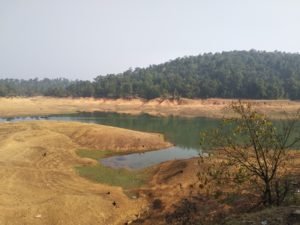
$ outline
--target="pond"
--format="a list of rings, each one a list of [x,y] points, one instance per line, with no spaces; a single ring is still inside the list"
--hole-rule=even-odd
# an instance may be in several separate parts
[[[90,113],[83,112],[81,113],[66,115],[55,115],[39,117],[26,117],[4,118],[0,119],[0,122],[7,121],[34,120],[44,119],[49,120],[78,121],[88,123],[93,123],[125,128],[139,131],[150,132],[156,132],[164,134],[166,139],[175,145],[175,146],[171,148],[148,152],[109,157],[101,160],[101,163],[107,166],[121,168],[133,168],[131,169],[143,168],[169,160],[178,159],[185,159],[195,157],[201,154],[200,143],[200,132],[217,126],[220,120],[205,118],[187,118],[170,116],[164,117],[151,116],[146,114],[136,115],[121,114],[115,113],[96,112]]]

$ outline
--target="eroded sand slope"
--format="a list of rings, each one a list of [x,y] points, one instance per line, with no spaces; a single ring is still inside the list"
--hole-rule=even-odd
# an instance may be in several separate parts
[[[73,168],[77,165],[96,163],[92,160],[79,158],[75,153],[76,149],[81,148],[110,149],[119,151],[136,150],[141,150],[151,147],[152,149],[165,147],[170,144],[163,141],[162,135],[150,134],[97,125],[93,125],[71,122],[50,122],[38,121],[40,122],[0,123],[0,225],[33,225],[37,224],[50,225],[58,224],[65,225],[101,224],[106,225],[121,224],[133,218],[141,211],[145,204],[142,199],[132,200],[125,196],[121,188],[100,184],[93,183],[77,175]],[[117,207],[113,206],[113,201],[117,202]]]
[[[186,99],[182,98],[178,100],[161,99],[159,98],[151,100],[135,99],[105,99],[83,98],[63,98],[37,97],[25,98],[17,97],[15,98],[0,98],[0,117],[9,116],[34,115],[45,115],[56,114],[75,113],[79,111],[93,112],[94,111],[113,112],[133,114],[146,113],[153,115],[160,115],[164,116],[171,115],[191,117],[202,116],[206,117],[219,118],[232,115],[228,107],[232,102],[238,100],[230,99]],[[252,103],[254,109],[267,114],[275,118],[284,117],[284,112],[295,113],[300,107],[300,102],[285,100],[246,100]]]

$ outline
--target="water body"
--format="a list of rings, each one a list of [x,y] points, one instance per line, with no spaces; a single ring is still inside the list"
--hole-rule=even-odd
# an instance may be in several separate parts
[[[101,163],[106,166],[116,168],[124,168],[137,169],[144,168],[163,162],[171,160],[182,159],[186,159],[195,157],[199,156],[199,152],[191,149],[192,150],[182,150],[182,148],[174,146],[170,148],[164,149],[157,151],[153,151],[141,153],[137,153],[125,155],[116,156],[105,158],[101,160]]]
[[[154,151],[110,157],[101,160],[101,163],[107,166],[121,168],[133,168],[131,169],[143,168],[169,160],[180,159],[185,159],[195,157],[202,153],[200,146],[200,132],[215,127],[219,124],[220,120],[205,118],[187,118],[171,116],[165,117],[150,116],[146,114],[138,115],[134,115],[100,112],[88,113],[81,113],[66,115],[55,115],[39,117],[26,117],[4,118],[0,119],[0,122],[7,121],[34,120],[51,120],[74,121],[89,123],[93,123],[118,127],[147,132],[155,132],[164,134],[166,139],[175,145],[175,147]]]
[[[160,133],[164,134],[165,138],[172,143],[178,147],[188,150],[200,150],[200,132],[217,126],[220,120],[205,118],[187,118],[171,116],[166,117],[162,117],[152,116],[147,114],[137,115],[120,114],[116,113],[95,112],[93,113],[80,113],[71,115],[53,116],[49,116],[48,119],[53,120],[58,120],[77,121],[89,123],[93,123],[112,126],[124,128],[134,130],[148,132],[153,132]]]

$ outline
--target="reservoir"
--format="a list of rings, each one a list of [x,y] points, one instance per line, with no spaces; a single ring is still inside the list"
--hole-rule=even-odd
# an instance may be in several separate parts
[[[11,122],[25,120],[47,120],[70,121],[74,121],[99,124],[124,128],[139,131],[160,133],[164,134],[166,140],[174,144],[174,147],[160,150],[109,157],[101,160],[101,163],[107,166],[117,168],[123,168],[136,169],[148,167],[165,161],[177,159],[185,159],[199,156],[202,152],[200,146],[200,132],[213,128],[218,126],[220,120],[207,118],[189,118],[170,116],[165,117],[153,116],[146,114],[136,115],[120,114],[116,113],[96,112],[91,113],[84,112],[80,113],[67,115],[55,115],[39,117],[24,117],[4,118],[0,119],[0,122],[11,121]]]

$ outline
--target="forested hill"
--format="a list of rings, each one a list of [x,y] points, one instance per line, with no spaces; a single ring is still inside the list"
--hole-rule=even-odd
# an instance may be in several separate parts
[[[140,97],[148,99],[159,97],[176,98],[180,97],[195,98],[207,98],[211,97],[230,98],[275,99],[285,98],[294,99],[300,99],[300,54],[296,54],[277,52],[265,52],[252,50],[250,51],[235,51],[212,54],[210,53],[197,56],[193,56],[176,59],[162,64],[149,66],[148,68],[138,68],[126,71],[120,74],[111,74],[96,77],[93,82],[87,81],[69,81],[65,79],[58,79],[52,80],[46,79],[40,80],[36,79],[30,80],[14,80],[10,79],[0,80],[0,96],[23,96],[44,95],[48,96],[101,97],[117,98],[122,97]]]

